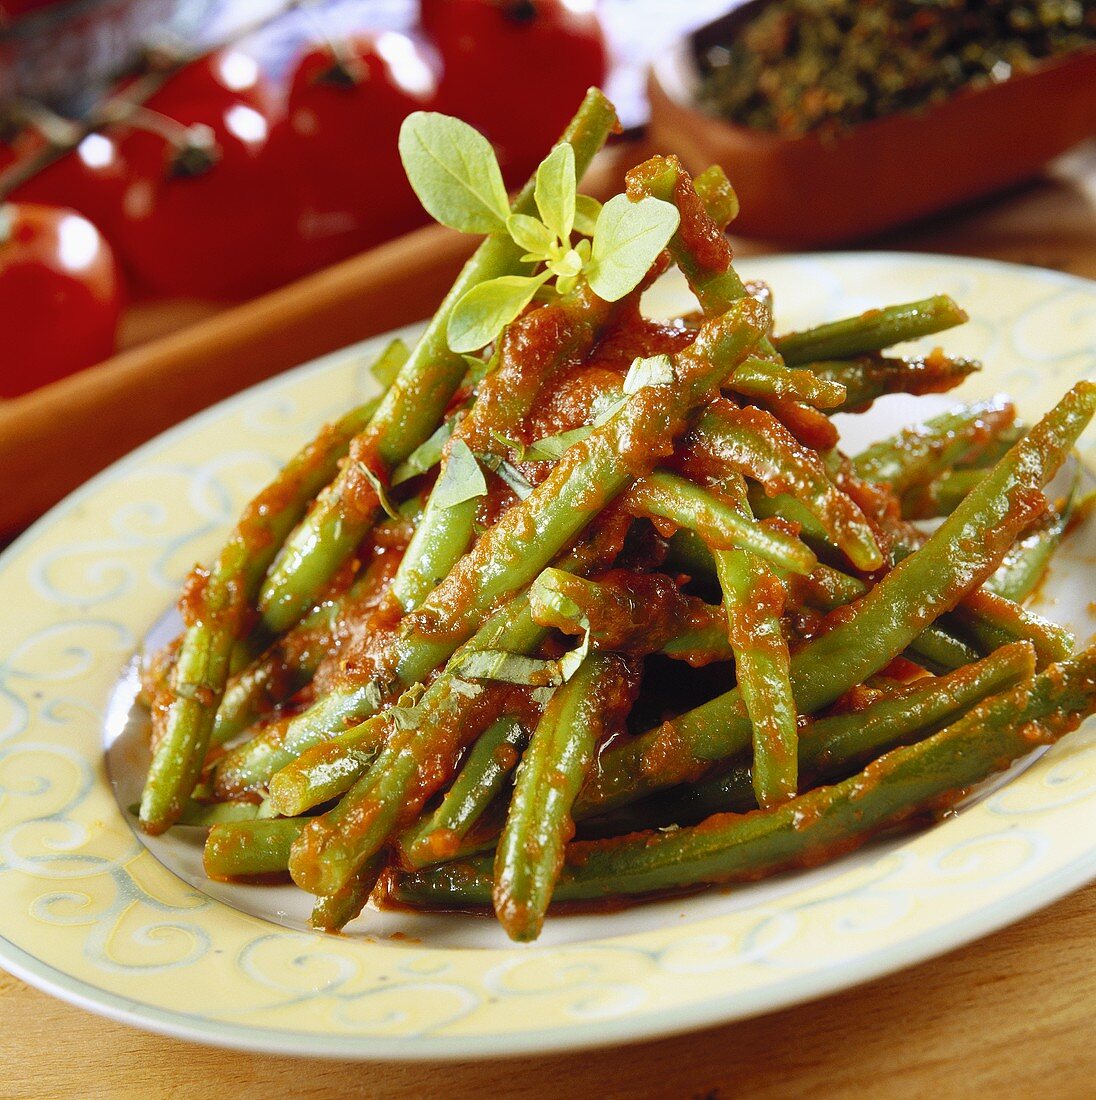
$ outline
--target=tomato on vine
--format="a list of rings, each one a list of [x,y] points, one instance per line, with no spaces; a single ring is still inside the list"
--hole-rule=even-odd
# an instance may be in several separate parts
[[[16,201],[71,208],[86,216],[109,238],[113,238],[125,183],[124,169],[116,138],[109,133],[92,133],[83,138],[78,145],[55,160],[13,191],[10,197]],[[39,153],[46,143],[41,136],[28,131],[17,142],[13,156],[19,160]]]
[[[601,27],[590,0],[421,0],[421,24],[440,54],[442,66],[437,109],[466,120],[493,143],[507,182],[514,186],[532,170],[566,125],[588,87],[602,84],[607,70],[607,51]],[[532,95],[514,94],[521,88],[536,90]]]
[[[145,101],[145,107],[169,116],[195,102],[222,101],[226,103],[243,102],[262,112],[271,112],[276,106],[277,92],[265,75],[258,61],[249,53],[236,47],[229,46],[193,60],[166,78],[162,86]],[[140,78],[130,77],[118,83],[114,89],[114,94],[122,92]]]
[[[117,240],[124,259],[147,285],[163,294],[218,299],[238,298],[259,293],[282,281],[280,261],[291,222],[290,200],[287,187],[274,169],[270,152],[271,118],[244,101],[214,99],[179,105],[156,133],[130,129],[119,142],[127,176]]]
[[[392,32],[375,35],[359,34],[337,42],[317,42],[302,55],[292,72],[284,118],[277,131],[278,158],[294,188],[297,211],[297,271],[310,270],[364,249],[422,223],[423,216],[404,176],[397,152],[398,129],[408,113],[432,104],[436,79],[429,59],[412,38]]]
[[[112,352],[122,304],[122,282],[111,248],[93,224],[74,211],[14,202],[0,205],[0,325],[5,333],[0,383],[0,397],[15,397],[108,357]]]

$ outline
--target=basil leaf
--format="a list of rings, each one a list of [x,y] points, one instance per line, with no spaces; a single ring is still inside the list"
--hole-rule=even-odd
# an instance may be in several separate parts
[[[468,679],[501,681],[524,686],[555,686],[559,681],[558,662],[535,658],[499,650],[484,649],[470,652],[460,659],[456,672],[459,677]]]
[[[623,384],[623,392],[627,395],[636,394],[640,389],[652,386],[663,386],[672,384],[675,379],[672,360],[667,354],[660,354],[647,358],[638,358],[634,359],[625,377]]]
[[[448,457],[432,493],[432,498],[439,507],[451,507],[486,494],[487,489],[485,477],[475,457],[465,442],[458,439],[451,444]]]
[[[459,413],[442,423],[431,436],[416,448],[394,471],[391,479],[393,487],[429,470],[441,460],[445,446],[463,415]]]
[[[472,651],[461,658],[454,674],[463,679],[500,681],[523,686],[554,688],[570,679],[589,653],[591,632],[587,629],[581,644],[558,659],[553,660],[534,658],[505,651],[488,649]]]
[[[509,211],[509,203],[496,156],[488,140],[466,123],[446,115],[430,112],[414,112],[405,119],[401,127],[398,144],[401,159],[409,181],[425,209],[440,223],[467,233],[490,233],[504,230]]]
[[[521,441],[513,439],[503,434],[492,430],[491,435],[494,440],[509,450],[514,452],[519,462],[524,460],[525,450],[525,446]],[[480,456],[481,460],[486,456]]]
[[[450,688],[452,692],[466,698],[473,698],[482,693],[483,689],[481,685],[473,683],[458,676],[454,675],[450,678]]]
[[[392,706],[383,712],[384,717],[389,721],[394,730],[404,730],[416,728],[422,720],[422,710],[417,706],[425,690],[424,684],[415,684],[400,695]]]
[[[357,464],[359,470],[369,483],[378,497],[378,501],[384,512],[392,519],[399,518],[398,513],[390,499],[386,488],[375,473],[360,460]]]
[[[480,456],[481,461],[507,484],[519,499],[524,500],[532,493],[534,488],[515,466],[495,455],[485,454]]]
[[[569,249],[561,256],[549,260],[547,265],[550,271],[559,278],[572,280],[581,272],[583,265],[582,255],[575,249]]]
[[[576,171],[574,151],[569,143],[563,142],[555,147],[539,166],[536,173],[534,189],[535,202],[546,227],[562,242],[568,242],[574,223],[576,208]]]
[[[391,341],[382,353],[370,366],[370,371],[374,377],[384,389],[388,389],[394,381],[403,365],[409,357],[410,351],[405,342],[398,338]]]
[[[537,276],[504,276],[478,284],[459,299],[450,315],[447,328],[447,336],[450,350],[460,353],[476,351],[494,340],[504,328],[522,312],[550,273],[544,272]]]
[[[525,457],[529,460],[535,461],[542,460],[558,460],[570,446],[586,438],[593,429],[593,425],[584,425],[574,429],[543,438],[530,444],[525,451]]]
[[[574,221],[574,229],[583,236],[592,237],[595,231],[596,223],[602,209],[602,204],[592,196],[580,194],[576,196],[576,203]]]
[[[523,258],[526,262],[533,260],[539,261],[546,259],[556,242],[551,230],[539,220],[531,216],[519,214],[511,214],[507,220],[507,230],[515,243],[527,251]]]
[[[636,287],[646,274],[678,226],[680,214],[672,204],[650,197],[632,203],[625,195],[617,195],[605,204],[597,220],[593,240],[591,260],[586,273],[591,287],[605,301],[617,301]]]
[[[608,394],[603,394],[594,402],[593,409],[594,414],[592,422],[594,427],[602,426],[619,413],[627,403],[627,397],[613,397]]]
[[[583,623],[585,618],[580,607],[572,598],[552,587],[543,583],[543,573],[530,586],[530,598],[533,602],[535,617],[542,606],[551,609],[559,618],[571,623]]]
[[[591,642],[591,633],[588,625],[586,625],[582,642],[579,646],[569,651],[559,658],[558,663],[562,682],[567,682],[575,673],[589,654]]]

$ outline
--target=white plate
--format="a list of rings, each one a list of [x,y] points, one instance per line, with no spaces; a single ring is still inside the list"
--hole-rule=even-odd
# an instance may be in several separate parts
[[[368,911],[339,938],[307,931],[308,899],[293,889],[209,883],[201,872],[199,842],[183,831],[152,842],[134,834],[111,789],[102,749],[107,742],[122,804],[132,801],[140,781],[140,740],[124,730],[132,691],[118,676],[194,561],[210,557],[239,506],[318,425],[362,396],[370,381],[363,365],[387,337],[327,357],[217,406],[146,445],[60,504],[0,558],[0,606],[5,607],[0,682],[0,964],[36,985],[119,1020],[204,1042],[277,1052],[369,1058],[474,1058],[572,1048],[661,1035],[767,1011],[857,983],[942,952],[1017,919],[1096,876],[1096,730],[1091,723],[989,787],[962,813],[920,834],[878,843],[825,867],[758,884],[641,906],[621,913],[552,918],[537,945],[514,946],[493,923],[477,918]],[[865,418],[843,418],[842,430],[879,435],[954,400],[1007,391],[1030,419],[1043,411],[1076,379],[1094,374],[1096,286],[1055,273],[989,262],[897,254],[833,254],[743,261],[742,275],[771,282],[783,330],[934,292],[950,292],[971,312],[971,323],[938,339],[951,351],[981,357],[987,369],[946,399],[886,399]],[[1042,592],[1038,609],[1088,638],[1094,628],[1096,522],[1073,535]],[[653,310],[688,308],[680,284],[669,280],[651,293]],[[1084,457],[1093,465],[1095,433],[1088,433]]]

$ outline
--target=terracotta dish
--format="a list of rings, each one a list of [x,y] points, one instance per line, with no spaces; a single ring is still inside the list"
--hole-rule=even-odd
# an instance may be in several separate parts
[[[823,245],[864,237],[1034,177],[1048,161],[1096,132],[1096,49],[1075,53],[989,87],[961,91],[944,102],[916,113],[895,114],[860,125],[837,137],[810,134],[791,138],[734,125],[694,107],[698,73],[695,52],[716,32],[725,37],[741,24],[752,4],[679,41],[653,68],[648,82],[651,105],[650,137],[654,148],[676,150],[690,169],[699,170],[715,162],[723,166],[739,194],[742,209],[734,231],[788,245]]]

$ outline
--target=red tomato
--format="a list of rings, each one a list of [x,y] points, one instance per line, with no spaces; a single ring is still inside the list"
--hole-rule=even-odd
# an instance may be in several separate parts
[[[441,54],[442,73],[438,91],[438,109],[466,120],[486,135],[495,146],[505,175],[509,183],[516,184],[544,157],[577,108],[588,87],[603,83],[607,68],[607,52],[599,21],[588,0],[421,0],[421,24]]]
[[[111,249],[94,225],[76,212],[31,204],[10,203],[0,207],[0,328],[4,333],[3,355],[0,359],[0,397],[15,397],[106,358],[113,350],[122,299],[121,280]]]
[[[147,285],[164,294],[216,299],[235,298],[259,293],[281,282],[280,259],[291,224],[288,190],[270,163],[270,117],[245,102],[217,100],[191,103],[174,111],[173,120],[206,136],[207,145],[176,146],[160,135],[129,130],[119,142],[127,178],[117,240],[124,259]]]
[[[375,36],[357,35],[341,45],[346,57],[336,58],[329,44],[315,45],[302,56],[294,71],[288,96],[286,117],[278,133],[279,158],[296,192],[298,253],[293,262],[298,273],[324,265],[389,238],[427,220],[404,175],[397,148],[399,127],[408,113],[431,106],[436,78],[427,58],[412,39],[394,32]]]
[[[10,197],[16,201],[71,208],[88,218],[109,237],[113,236],[117,223],[125,181],[124,171],[116,141],[111,135],[97,133],[86,136],[77,147],[40,171],[28,181],[14,190]],[[20,159],[33,155],[42,147],[43,140],[40,136],[28,134],[20,138],[18,145]]]
[[[0,25],[6,20],[11,20],[41,8],[52,6],[60,0],[0,0]]]
[[[195,102],[220,100],[245,103],[264,112],[272,112],[277,97],[274,89],[264,75],[256,59],[238,48],[227,47],[192,62],[169,77],[160,89],[144,102],[146,107],[169,116]],[[115,93],[123,91],[139,78],[132,77],[119,82],[114,89]]]

